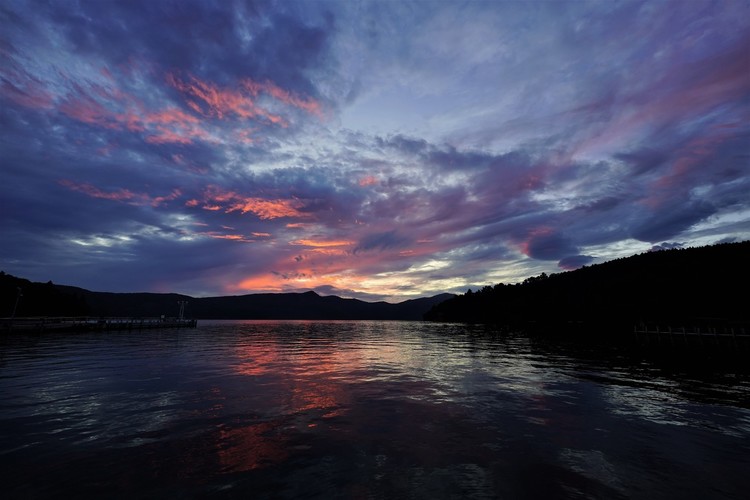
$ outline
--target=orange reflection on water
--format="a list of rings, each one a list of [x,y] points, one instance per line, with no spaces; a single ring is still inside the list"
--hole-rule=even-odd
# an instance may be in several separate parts
[[[251,377],[265,376],[259,387],[248,380],[248,394],[264,397],[264,404],[275,407],[281,413],[272,420],[236,428],[221,428],[216,441],[216,452],[223,471],[228,473],[274,466],[288,460],[291,450],[289,441],[294,432],[318,432],[320,424],[326,419],[344,415],[352,405],[351,388],[340,377],[342,364],[348,367],[359,366],[361,361],[358,352],[336,352],[319,344],[328,340],[306,339],[304,346],[290,339],[283,344],[262,335],[256,337],[252,344],[238,345],[235,349],[236,364],[232,367],[236,374]]]
[[[279,432],[277,426],[270,422],[266,422],[240,428],[220,431],[218,456],[224,472],[246,471],[277,464],[283,462],[289,455],[286,444],[287,438]]]
[[[248,345],[238,346],[235,350],[235,355],[240,362],[233,367],[233,371],[241,375],[254,376],[264,375],[273,371],[273,368],[280,359],[279,347],[274,343],[268,342],[261,345]]]
[[[361,365],[361,354],[355,350],[335,351],[315,345],[323,340],[306,340],[304,348],[290,349],[288,344],[283,346],[276,342],[261,339],[255,344],[238,346],[235,350],[236,357],[239,361],[234,368],[235,373],[247,376],[274,375],[274,383],[277,388],[274,397],[291,415],[320,410],[324,412],[316,416],[329,417],[342,414],[351,402],[350,390],[340,376],[342,371],[348,371]]]

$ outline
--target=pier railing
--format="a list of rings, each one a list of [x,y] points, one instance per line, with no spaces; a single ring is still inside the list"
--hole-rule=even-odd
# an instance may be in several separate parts
[[[744,349],[750,349],[750,329],[743,325],[711,326],[678,326],[646,324],[634,325],[633,332],[636,342],[643,345],[680,346],[733,348]]]
[[[37,317],[17,317],[15,318],[0,318],[0,330],[5,331],[100,331],[175,328],[185,327],[192,328],[197,326],[197,319],[186,319],[162,317]]]

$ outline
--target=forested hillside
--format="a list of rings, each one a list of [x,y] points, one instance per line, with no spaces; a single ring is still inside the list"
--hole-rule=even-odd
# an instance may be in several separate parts
[[[499,284],[461,295],[437,305],[424,318],[435,321],[495,323],[518,329],[577,329],[609,327],[631,328],[638,322],[658,322],[668,324],[713,324],[731,322],[747,322],[750,318],[748,279],[750,275],[750,241],[694,248],[667,250],[645,253],[563,273],[533,277],[514,285]]]

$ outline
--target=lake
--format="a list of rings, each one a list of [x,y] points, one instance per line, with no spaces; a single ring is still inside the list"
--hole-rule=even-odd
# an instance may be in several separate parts
[[[4,498],[336,498],[679,499],[745,498],[750,486],[750,376],[745,372],[721,364],[697,368],[639,355],[617,346],[588,347],[497,332],[490,327],[413,322],[202,321],[196,329],[92,333],[3,334],[0,344],[0,473]]]

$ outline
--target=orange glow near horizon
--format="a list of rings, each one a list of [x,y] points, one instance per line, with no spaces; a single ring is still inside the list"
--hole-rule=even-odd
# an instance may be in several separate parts
[[[258,275],[246,278],[235,284],[230,284],[227,288],[230,292],[247,291],[276,292],[280,292],[284,289],[281,285],[279,277],[271,273],[263,273],[262,275]]]
[[[290,269],[284,272],[268,272],[249,276],[233,284],[229,284],[226,288],[229,292],[259,292],[282,293],[291,289],[311,289],[321,286],[337,286],[339,279],[330,273],[321,273],[312,268],[307,267],[305,268]]]
[[[354,243],[353,241],[343,240],[321,240],[303,239],[298,240],[290,241],[290,244],[295,245],[313,247],[318,248],[337,247],[353,245]]]

